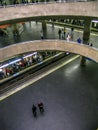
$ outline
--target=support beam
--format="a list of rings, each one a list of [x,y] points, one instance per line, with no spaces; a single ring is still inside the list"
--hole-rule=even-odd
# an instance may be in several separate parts
[[[86,45],[89,43],[90,31],[91,19],[85,19],[84,26],[83,39],[83,44],[87,44]],[[81,66],[85,66],[86,65],[86,61],[85,57],[81,57],[81,64],[80,62]]]
[[[42,22],[42,28],[44,39],[46,39],[46,33],[47,29],[46,22],[44,19]]]
[[[45,51],[48,50],[55,51],[53,50],[58,51],[62,51],[78,54],[82,56],[86,57],[98,63],[98,49],[93,47],[88,46],[83,44],[78,44],[74,42],[68,42],[64,40],[38,40],[40,41],[36,40],[38,41],[33,41],[23,42],[18,44],[14,44],[0,49],[0,61],[5,60],[8,58],[15,56],[19,54],[20,54],[36,51],[43,51],[41,50]]]

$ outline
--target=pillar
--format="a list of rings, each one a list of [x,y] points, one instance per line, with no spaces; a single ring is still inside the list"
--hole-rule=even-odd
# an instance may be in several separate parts
[[[84,24],[83,38],[83,44],[88,44],[89,43],[90,31],[91,19],[87,18],[89,19],[85,19]],[[86,60],[84,56],[81,56],[81,64],[80,62],[81,66],[85,66],[86,64]]]
[[[47,29],[46,22],[44,19],[42,22],[42,29],[44,38],[46,38],[46,33]]]
[[[52,29],[54,29],[54,24],[55,20],[53,18],[52,23]]]

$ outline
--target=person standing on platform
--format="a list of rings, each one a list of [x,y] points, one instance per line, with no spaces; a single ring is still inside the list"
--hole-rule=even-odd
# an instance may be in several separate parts
[[[59,39],[61,39],[61,31],[60,27],[58,31]]]
[[[64,39],[64,29],[61,30],[62,39]]]
[[[80,45],[82,41],[80,37],[77,39],[77,41]]]
[[[92,47],[94,45],[91,43],[88,45]]]
[[[73,26],[71,29],[71,32],[75,31],[74,30]]]
[[[71,38],[69,32],[67,35],[66,41],[67,39],[67,42],[69,42]]]
[[[66,28],[64,26],[64,39],[66,39]]]
[[[42,30],[41,32],[40,36],[41,34],[41,39],[44,39],[43,32]]]

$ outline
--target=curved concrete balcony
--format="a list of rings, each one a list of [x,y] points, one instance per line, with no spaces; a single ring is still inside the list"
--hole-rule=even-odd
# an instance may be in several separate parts
[[[98,19],[98,2],[96,1],[94,2],[83,2],[79,3],[81,2],[67,3],[46,3],[48,4],[43,3],[33,4],[21,5],[13,6],[9,7],[9,6],[4,8],[0,8],[0,22],[1,26],[2,24],[6,24],[16,22],[26,21],[33,20],[40,20],[53,18],[56,17],[54,18],[62,17],[60,18],[67,17],[78,17],[78,19],[82,17],[83,18]]]
[[[49,50],[62,51],[69,52],[81,55],[91,59],[95,61],[96,62],[98,62],[98,49],[97,49],[93,47],[91,47],[87,45],[82,44],[78,44],[74,42],[68,42],[61,40],[39,40],[41,41],[36,41],[24,42],[19,44],[15,44],[4,48],[2,49],[0,49],[0,60],[3,60],[16,55],[25,53],[34,51]]]

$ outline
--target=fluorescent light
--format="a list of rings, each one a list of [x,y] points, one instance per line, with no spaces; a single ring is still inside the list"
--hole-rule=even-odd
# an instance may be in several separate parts
[[[98,23],[98,20],[92,20],[92,22]]]
[[[8,66],[10,64],[6,64],[1,66],[0,65],[0,69]]]
[[[22,59],[17,59],[17,60],[10,62],[9,65],[13,64],[21,60]]]
[[[33,53],[25,56],[22,58],[26,58],[34,55],[35,54],[37,54],[37,52],[35,52]]]

